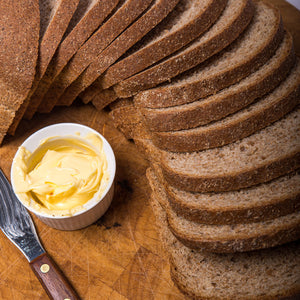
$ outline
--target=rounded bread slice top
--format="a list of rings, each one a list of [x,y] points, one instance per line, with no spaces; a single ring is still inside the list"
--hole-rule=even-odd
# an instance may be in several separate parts
[[[138,107],[149,130],[154,131],[168,131],[188,129],[197,127],[218,120],[243,108],[250,104],[260,97],[274,89],[287,76],[295,62],[295,54],[293,46],[293,39],[290,33],[286,32],[284,39],[273,57],[253,73],[239,82],[226,88],[211,96],[186,104],[163,108],[150,108]]]
[[[256,9],[251,23],[239,38],[223,51],[206,62],[175,78],[170,83],[164,84],[155,88],[140,92],[135,98],[136,105],[143,107],[149,107],[156,108],[174,106],[189,103],[210,95],[224,88],[237,82],[250,74],[256,70],[268,60],[275,52],[283,37],[284,33],[281,17],[278,10],[262,2],[255,2]],[[214,27],[206,33],[208,35]],[[206,34],[201,37],[205,39]]]
[[[299,142],[300,136],[299,125],[300,110],[297,109],[284,118],[256,133],[237,142],[221,147],[198,152],[186,153],[175,153],[164,151],[159,151],[161,167],[165,178],[168,183],[181,189],[190,191],[201,192],[235,190],[268,181],[297,169],[300,165],[300,147]],[[158,151],[152,145],[153,151]],[[147,142],[151,145],[151,141]]]

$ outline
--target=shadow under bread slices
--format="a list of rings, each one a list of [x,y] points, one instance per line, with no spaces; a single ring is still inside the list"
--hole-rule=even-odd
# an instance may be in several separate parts
[[[154,131],[173,131],[193,128],[219,120],[245,107],[253,102],[260,97],[276,88],[286,77],[295,63],[295,54],[293,44],[293,39],[289,32],[286,32],[285,37],[274,55],[263,65],[257,70],[239,82],[228,87],[206,98],[201,98],[191,103],[175,106],[163,108],[154,108],[138,107],[149,130]]]
[[[191,249],[185,246],[170,232],[166,218],[166,213],[153,193],[150,199],[150,203],[155,216],[158,229],[163,246],[169,255],[171,267],[171,277],[181,291],[194,299],[212,299],[216,300],[231,299],[280,299],[284,297],[300,295],[300,286],[298,278],[300,266],[300,243],[296,242],[287,244],[273,248],[240,253],[224,254],[212,253]],[[147,170],[147,177],[150,171]]]
[[[284,31],[280,14],[278,10],[262,2],[255,2],[255,12],[251,22],[244,32],[240,35],[238,39],[232,43],[225,49],[205,62],[198,65],[189,71],[184,73],[180,76],[175,77],[170,83],[166,83],[154,88],[140,92],[135,97],[136,106],[143,107],[160,108],[174,106],[189,103],[213,94],[224,88],[236,83],[240,80],[248,76],[269,60],[274,55],[284,36]],[[206,34],[201,37],[205,46],[206,40],[210,41],[209,37],[212,33],[214,28],[218,23],[218,21]],[[142,89],[149,88],[151,84],[152,78],[157,78],[152,76],[145,81],[146,87],[143,87],[143,82],[135,81],[138,86],[139,83]],[[186,54],[184,59],[179,60],[179,64],[183,64],[188,57]],[[204,47],[204,54],[200,53],[200,63],[207,49]],[[160,72],[165,71],[161,64],[158,65]],[[218,28],[222,33],[225,29],[223,28],[224,24]],[[179,71],[182,72],[186,70],[184,64]],[[116,92],[118,96],[124,97],[125,94]],[[232,11],[230,10],[226,19],[230,18]],[[174,70],[171,77],[173,77],[178,74]],[[223,16],[227,13],[225,8]],[[184,55],[184,52],[179,53]],[[172,67],[175,66],[172,62]]]

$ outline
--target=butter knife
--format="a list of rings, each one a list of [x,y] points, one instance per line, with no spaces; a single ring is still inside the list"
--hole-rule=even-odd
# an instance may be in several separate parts
[[[19,201],[13,191],[9,182],[0,168],[0,227],[4,234],[15,244],[28,260],[33,271],[41,283],[50,298],[55,300],[80,299],[76,292],[61,271],[43,248],[40,242],[31,217],[24,206]]]

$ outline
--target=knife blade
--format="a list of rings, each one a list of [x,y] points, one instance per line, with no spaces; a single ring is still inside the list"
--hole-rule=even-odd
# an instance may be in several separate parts
[[[34,273],[42,284],[50,299],[58,300],[59,299],[65,300],[70,299],[80,299],[76,292],[62,272],[44,249],[41,244],[35,229],[35,227],[31,217],[24,206],[19,201],[13,191],[9,182],[0,167],[0,228],[8,238],[24,255],[27,259]]]

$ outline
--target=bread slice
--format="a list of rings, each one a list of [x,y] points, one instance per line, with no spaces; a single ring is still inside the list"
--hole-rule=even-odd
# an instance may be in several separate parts
[[[191,103],[171,107],[161,108],[148,108],[140,107],[139,111],[143,114],[144,120],[150,131],[167,131],[180,130],[192,128],[207,124],[225,117],[245,107],[253,102],[258,98],[269,92],[279,85],[282,80],[287,76],[295,62],[295,54],[293,46],[293,39],[289,32],[286,32],[284,39],[274,56],[256,71],[238,83],[228,87],[213,95],[203,99],[199,99]]]
[[[56,78],[41,102],[47,102],[47,109],[38,110],[45,113],[50,112],[57,102],[59,97],[63,94],[65,90],[86,68],[95,58],[100,53],[115,39],[148,8],[152,1],[150,0],[122,0],[117,7],[107,19],[105,23],[80,47],[76,53]]]
[[[176,284],[183,293],[194,299],[212,299],[216,300],[231,299],[243,300],[256,299],[283,299],[283,297],[288,297],[295,296],[300,294],[299,270],[300,270],[300,242],[295,242],[272,248],[247,252],[227,254],[210,253],[191,249],[185,246],[178,240],[174,236],[168,228],[165,212],[154,195],[151,195],[150,202],[153,211],[155,215],[157,227],[162,242],[165,249],[169,255],[171,268],[171,277]]]
[[[43,76],[60,42],[77,7],[79,0],[40,0],[40,16],[41,23],[39,51],[39,55],[38,60],[34,82],[29,94],[18,110],[8,131],[9,134],[13,135],[26,110],[30,100],[31,95],[33,94],[37,87],[39,82]]]
[[[282,39],[284,34],[281,18],[279,11],[262,2],[256,2],[254,17],[247,29],[239,38],[221,53],[204,63],[176,78],[170,82],[163,85],[140,93],[135,97],[135,103],[143,107],[150,107],[154,108],[175,106],[192,102],[215,93],[220,90],[231,85],[248,76],[269,60],[270,57],[274,54]],[[133,78],[138,86],[136,89],[134,82],[131,86],[127,85],[126,90],[135,91],[148,88],[152,86],[152,81],[156,81],[156,77],[152,75],[146,79],[138,80],[138,77]],[[128,94],[122,91],[122,87],[118,87],[117,92],[118,96],[122,97]],[[168,74],[161,62],[158,66],[166,74]],[[172,78],[179,73],[172,69]],[[186,70],[184,66],[180,66],[179,71],[182,72]],[[214,27],[206,33],[210,35]],[[119,84],[126,85],[126,80]],[[150,74],[150,69],[145,74]],[[205,41],[206,36],[201,37]],[[141,79],[144,73],[140,73]],[[229,15],[233,14],[230,9]],[[171,66],[176,66],[173,62]],[[227,12],[225,8],[224,14]],[[181,63],[185,63],[184,59]]]
[[[156,146],[167,151],[180,152],[190,152],[219,147],[236,141],[248,136],[257,131],[269,125],[282,117],[299,104],[300,94],[300,60],[290,74],[278,87],[269,94],[263,97],[253,104],[219,121],[191,129],[177,131],[159,132],[153,132],[153,141]]]
[[[296,109],[284,118],[256,133],[237,142],[221,147],[198,152],[188,153],[176,153],[160,150],[152,144],[148,137],[135,138],[135,142],[150,161],[158,163],[163,173],[165,180],[171,185],[179,189],[194,192],[219,192],[237,190],[255,185],[260,183],[267,182],[278,177],[291,172],[299,168],[300,165],[299,124],[300,109]]]
[[[298,239],[300,234],[300,211],[296,212],[270,220],[250,223],[213,225],[191,221],[181,216],[178,216],[170,206],[164,187],[158,180],[153,171],[147,172],[148,180],[155,198],[158,200],[165,210],[167,215],[168,224],[173,234],[186,246],[195,249],[200,249],[204,251],[219,253],[244,252],[280,245]]]
[[[163,185],[167,198],[172,209],[177,215],[189,220],[200,223],[211,224],[234,224],[259,222],[277,218],[283,216],[300,211],[300,175],[298,172],[279,177],[269,182],[236,191],[232,191],[217,193],[195,193],[183,191],[173,187],[166,183],[159,168],[154,163],[152,167],[158,182]]]
[[[155,0],[150,8],[134,23],[124,32],[110,45],[101,53],[100,53],[80,76],[66,89],[64,93],[58,101],[57,104],[62,105],[71,105],[78,95],[89,86],[120,57],[128,50],[144,37],[145,35],[161,22],[174,8],[178,4],[179,0]]]
[[[227,0],[205,0],[200,2],[196,0],[185,0],[179,2],[176,8],[156,30],[152,33],[150,38],[131,54],[127,56],[112,66],[99,78],[103,88],[105,89],[143,70],[149,66],[180,49],[199,36],[204,32],[212,25],[222,12],[226,5]]]
[[[80,47],[93,33],[115,7],[120,0],[106,0],[102,1],[98,0],[81,0],[70,22],[63,39],[56,52],[43,77],[34,93],[31,97],[29,104],[23,117],[30,120],[41,103],[44,95],[45,95],[53,81]],[[43,102],[42,106],[47,104],[47,102]]]
[[[40,20],[39,1],[1,1],[0,6],[0,23],[1,33],[0,56],[0,145],[13,121],[18,110],[27,97],[34,80],[38,55]]]

